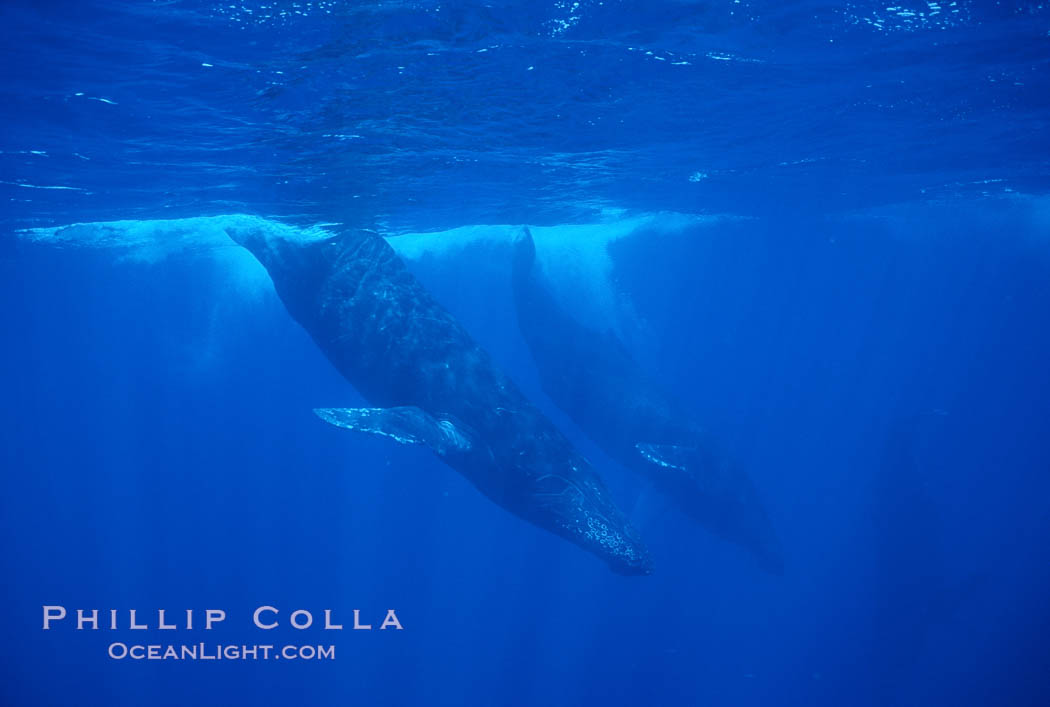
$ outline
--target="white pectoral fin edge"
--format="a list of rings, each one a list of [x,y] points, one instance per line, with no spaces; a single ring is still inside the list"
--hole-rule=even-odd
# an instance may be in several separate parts
[[[638,443],[634,446],[640,454],[649,462],[659,467],[681,471],[686,471],[686,460],[689,453],[693,451],[692,449],[675,445]]]
[[[440,456],[455,451],[464,452],[470,450],[472,445],[468,435],[449,419],[437,419],[418,407],[412,406],[385,408],[317,408],[313,411],[319,418],[334,426],[354,431],[387,437],[401,444],[424,444]]]

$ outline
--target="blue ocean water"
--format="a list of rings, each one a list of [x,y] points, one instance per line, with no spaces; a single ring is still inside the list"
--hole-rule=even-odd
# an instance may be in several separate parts
[[[0,151],[0,356],[3,553],[3,704],[732,705],[1043,705],[1049,696],[1050,415],[1050,9],[1040,2],[690,2],[686,0],[543,2],[5,2],[1,7]],[[278,300],[263,269],[222,230],[242,213],[301,229],[367,228],[386,238],[416,275],[595,466],[654,556],[651,577],[620,577],[586,552],[503,511],[425,449],[355,436],[317,421],[312,408],[365,404]],[[523,224],[536,236],[537,254],[563,305],[596,330],[608,331],[738,459],[758,489],[784,549],[784,575],[765,574],[743,550],[708,533],[611,457],[544,392],[512,303],[510,245]],[[112,643],[334,644],[335,660],[134,660],[109,657]],[[156,610],[195,611],[194,629],[157,630]],[[393,607],[404,630],[351,631],[355,609],[376,628]],[[260,605],[279,609],[280,628],[263,632],[250,619]],[[102,629],[75,630],[75,609],[100,609]],[[42,631],[43,606],[66,606],[70,617]],[[300,632],[287,624],[293,610],[312,611],[316,625]],[[204,609],[225,609],[227,620],[204,631]],[[326,608],[345,631],[320,628]],[[131,608],[151,629],[128,629]],[[110,608],[120,611],[120,628],[105,629]]]

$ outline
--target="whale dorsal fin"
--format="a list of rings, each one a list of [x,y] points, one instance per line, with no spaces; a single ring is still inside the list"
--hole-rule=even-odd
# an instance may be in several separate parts
[[[314,408],[314,413],[325,422],[345,429],[387,437],[403,444],[424,444],[440,456],[456,452],[466,452],[472,448],[471,433],[447,416],[435,417],[418,407],[412,406],[385,408]]]

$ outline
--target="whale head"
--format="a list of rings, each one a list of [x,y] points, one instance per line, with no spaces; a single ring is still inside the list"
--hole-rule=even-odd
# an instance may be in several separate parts
[[[527,500],[530,517],[543,519],[543,526],[601,558],[613,572],[627,576],[644,576],[652,573],[652,561],[648,550],[631,523],[611,498],[611,494],[588,461],[577,453],[568,452],[561,458],[531,459],[528,487],[516,495]]]
[[[745,549],[753,556],[763,570],[778,576],[785,572],[781,544],[758,490],[736,462],[722,451],[709,437],[698,430],[694,430],[696,446],[639,443],[635,445],[639,460],[644,460],[643,472],[661,489],[675,499],[684,513],[716,535]]]

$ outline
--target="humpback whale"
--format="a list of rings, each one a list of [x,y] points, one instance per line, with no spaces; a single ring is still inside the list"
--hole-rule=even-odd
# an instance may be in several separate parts
[[[673,396],[669,395],[647,376],[615,335],[591,329],[564,310],[555,299],[536,263],[535,243],[526,227],[514,242],[512,286],[520,330],[532,354],[544,391],[611,459],[649,479],[654,486],[666,494],[691,519],[718,536],[750,550],[763,569],[778,575],[784,571],[778,540],[752,481]]]
[[[485,496],[517,516],[566,539],[604,560],[614,572],[626,575],[649,575],[651,568],[648,552],[591,465],[540,411],[532,405],[451,314],[442,307],[407,270],[388,243],[374,233],[352,230],[310,243],[292,239],[250,223],[227,226],[226,235],[252,253],[266,269],[286,310],[308,333],[337,369],[374,408],[323,408],[314,411],[322,420],[341,428],[388,437],[400,443],[424,445],[475,485]]]

